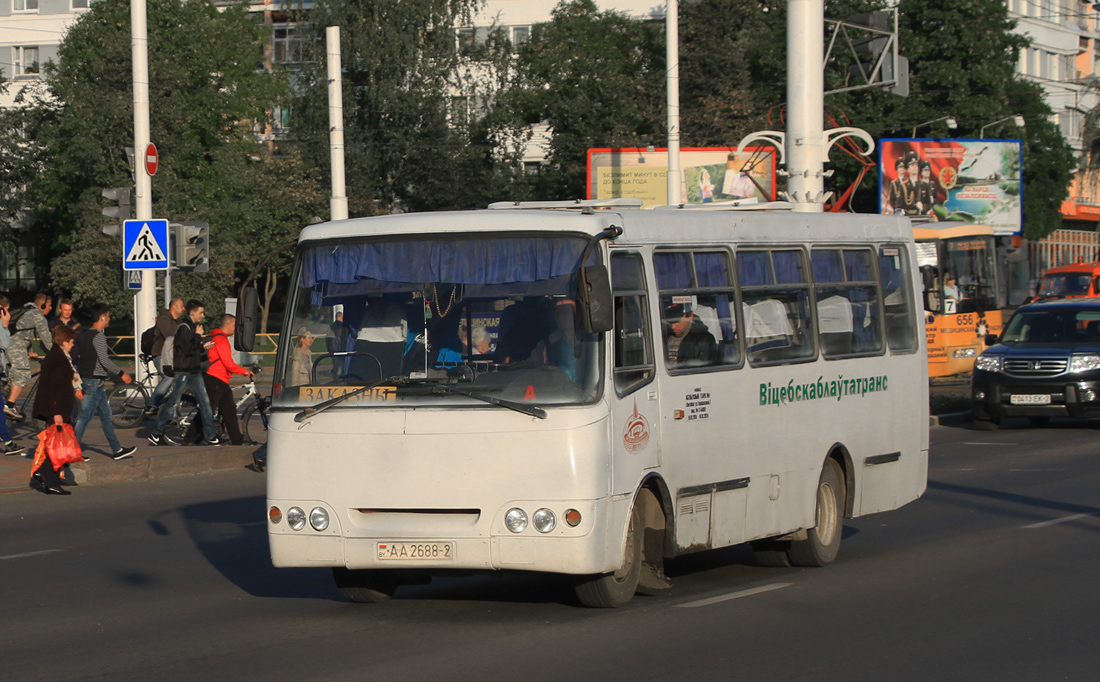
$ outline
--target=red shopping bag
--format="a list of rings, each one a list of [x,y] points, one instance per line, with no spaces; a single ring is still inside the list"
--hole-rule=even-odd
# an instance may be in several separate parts
[[[59,470],[67,464],[83,461],[80,447],[73,428],[70,424],[50,425],[38,436],[40,440],[45,446],[46,452],[52,462],[54,470]]]

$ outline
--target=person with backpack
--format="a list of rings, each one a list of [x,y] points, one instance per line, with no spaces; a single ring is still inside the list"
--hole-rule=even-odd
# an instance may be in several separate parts
[[[212,408],[219,411],[231,444],[239,446],[243,444],[243,437],[240,428],[230,383],[231,375],[235,374],[249,377],[253,377],[253,372],[238,365],[232,358],[232,344],[230,339],[236,332],[236,317],[231,314],[224,314],[221,319],[221,325],[210,334],[215,346],[209,350],[209,367],[204,374],[204,381]],[[201,424],[197,421],[192,423],[185,435],[185,440],[190,440],[196,437]]]
[[[111,417],[111,411],[104,384],[108,376],[115,376],[128,385],[133,379],[110,359],[104,331],[111,321],[110,308],[104,304],[96,304],[93,308],[94,321],[91,327],[83,331],[79,337],[80,361],[78,366],[83,394],[81,409],[74,430],[78,441],[82,441],[84,433],[93,416],[98,414],[103,429],[111,448],[111,457],[117,461],[132,457],[137,447],[124,448],[116,437]]]
[[[17,421],[22,421],[26,416],[16,411],[15,406],[22,391],[30,384],[32,376],[31,365],[31,347],[36,335],[47,352],[52,348],[52,339],[46,316],[52,310],[52,297],[44,293],[37,293],[32,303],[27,304],[12,314],[9,324],[11,343],[7,353],[11,367],[11,389],[8,399],[8,404],[3,409],[7,416]]]
[[[8,329],[11,317],[9,310],[9,299],[5,296],[0,294],[0,376],[4,373],[6,367],[5,350],[10,346],[10,334]],[[19,455],[25,452],[26,448],[17,446],[13,441],[7,426],[5,410],[6,405],[1,391],[0,393],[0,444],[5,455]]]
[[[185,309],[182,299],[176,298],[171,300],[168,308],[161,310],[153,327],[142,334],[142,353],[152,357],[156,370],[161,376],[145,410],[145,417],[151,417],[156,414],[172,387],[174,377],[166,375],[163,365],[163,352],[165,340],[175,334]]]
[[[204,440],[200,445],[221,445],[222,441],[218,439],[214,430],[214,422],[210,403],[203,379],[202,365],[204,353],[214,346],[214,341],[205,341],[203,337],[204,331],[201,323],[205,315],[205,307],[202,302],[192,299],[187,302],[184,315],[172,338],[173,348],[172,366],[175,376],[171,391],[160,412],[153,432],[148,439],[151,444],[158,446],[181,445],[164,433],[169,420],[174,413],[185,389],[189,389],[197,402],[203,426]]]

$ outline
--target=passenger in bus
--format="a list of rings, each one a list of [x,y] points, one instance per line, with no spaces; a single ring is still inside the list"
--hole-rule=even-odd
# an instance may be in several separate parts
[[[303,326],[298,329],[292,354],[291,369],[288,385],[307,385],[311,384],[312,358],[311,346],[316,336],[308,328]]]
[[[663,331],[666,355],[669,366],[674,368],[681,367],[700,366],[713,364],[717,359],[717,344],[713,336],[702,321],[697,319],[687,304],[670,304],[663,309]]]
[[[402,307],[396,303],[379,298],[371,300],[358,322],[358,330],[355,337],[354,355],[349,365],[349,378],[365,381],[387,378],[401,374],[404,355],[409,346],[407,318]]]
[[[562,369],[573,381],[577,381],[576,332],[577,317],[576,310],[576,301],[565,298],[557,301],[554,307],[554,329],[546,339],[547,358],[549,363]]]

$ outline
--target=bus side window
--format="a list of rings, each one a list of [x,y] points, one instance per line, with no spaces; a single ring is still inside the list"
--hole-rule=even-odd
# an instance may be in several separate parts
[[[614,341],[614,381],[617,394],[622,396],[648,382],[654,377],[654,364],[644,278],[641,256],[636,253],[614,253],[611,258],[611,271],[615,318]]]
[[[741,350],[738,337],[734,287],[728,255],[726,251],[658,251],[653,255],[662,321],[663,355],[670,371],[740,364]]]
[[[739,250],[737,254],[738,275],[741,281],[748,358],[754,364],[769,364],[812,360],[816,355],[810,303],[810,277],[804,262],[804,252],[796,249],[775,249],[771,250]]]
[[[917,350],[918,342],[916,321],[912,303],[913,297],[910,289],[911,277],[907,251],[903,245],[886,245],[879,248],[879,270],[883,296],[886,335],[889,348],[894,352],[913,352]]]
[[[879,287],[875,277],[872,252],[868,249],[823,248],[813,250],[811,257],[817,297],[818,330],[823,353],[827,357],[875,355],[883,351],[882,329],[879,308]]]

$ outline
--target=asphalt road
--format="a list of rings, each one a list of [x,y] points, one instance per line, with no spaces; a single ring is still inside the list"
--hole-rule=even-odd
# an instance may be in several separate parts
[[[11,680],[602,680],[1036,680],[1097,680],[1100,591],[1095,571],[1100,559],[1100,431],[1078,423],[1057,421],[1048,429],[1009,428],[990,433],[961,428],[934,428],[929,488],[922,499],[900,510],[847,522],[839,561],[825,569],[768,569],[755,566],[744,547],[681,558],[668,567],[676,585],[666,596],[638,598],[626,608],[607,611],[579,608],[563,581],[522,574],[448,579],[400,590],[395,600],[382,605],[355,605],[342,602],[326,569],[274,570],[268,562],[264,530],[263,475],[247,471],[79,488],[68,498],[25,494],[0,496],[0,679]]]

